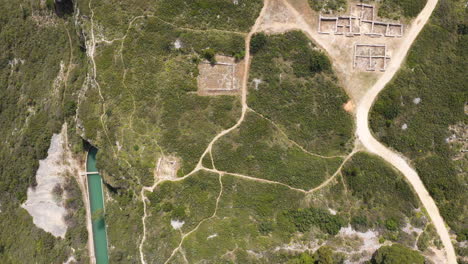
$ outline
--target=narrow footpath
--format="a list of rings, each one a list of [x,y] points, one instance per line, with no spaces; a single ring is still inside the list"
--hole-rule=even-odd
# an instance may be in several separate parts
[[[389,149],[376,140],[370,131],[368,122],[369,112],[378,95],[393,77],[401,66],[407,54],[409,49],[420,32],[429,19],[437,4],[438,0],[428,0],[427,4],[415,20],[412,26],[406,34],[408,35],[393,56],[388,66],[386,71],[366,94],[362,98],[357,104],[356,113],[356,137],[368,151],[381,157],[402,172],[417,194],[432,221],[441,240],[445,248],[448,264],[456,263],[456,258],[455,251],[450,238],[448,230],[444,222],[434,201],[425,188],[421,180],[414,169],[410,167],[406,161],[398,154]],[[246,63],[242,84],[241,96],[242,110],[241,115],[236,124],[228,129],[222,131],[213,138],[201,156],[197,165],[188,175],[170,181],[181,181],[197,172],[201,170],[211,171],[220,175],[220,183],[222,187],[221,176],[227,174],[250,180],[254,180],[272,184],[282,184],[261,179],[257,179],[246,175],[225,172],[206,168],[201,164],[206,155],[211,155],[211,150],[214,143],[219,139],[232,131],[241,125],[248,110],[247,99],[247,85],[250,62],[250,51],[249,53],[250,40],[253,34],[259,31],[259,27],[265,13],[270,0],[265,0],[260,14],[251,30],[247,35],[245,40],[246,50],[246,55],[245,59]],[[141,263],[146,264],[143,249],[146,238],[146,225],[145,221],[147,217],[145,191],[152,192],[161,181],[155,180],[154,185],[149,187],[143,187],[141,191],[141,197],[144,207],[144,216],[142,217],[143,229],[143,236],[139,246],[140,256]],[[286,0],[282,0],[285,5],[297,19],[296,25],[288,25],[293,29],[299,29],[305,32],[310,38],[316,42],[313,37],[314,35],[312,28],[307,24],[301,14],[295,10]],[[184,239],[197,230],[201,223],[215,216],[216,210],[213,215],[199,223],[197,227],[188,233],[184,234],[177,248],[174,249],[171,255],[165,262],[169,263],[174,255],[178,252],[182,253],[186,262],[185,256],[181,250]],[[316,188],[322,188],[335,177],[333,177]],[[297,189],[290,187],[292,189],[302,192],[313,192],[315,189],[308,191]],[[217,205],[222,194],[222,188],[216,202]],[[349,159],[355,151],[345,158],[345,161]],[[334,176],[340,171],[338,170]]]

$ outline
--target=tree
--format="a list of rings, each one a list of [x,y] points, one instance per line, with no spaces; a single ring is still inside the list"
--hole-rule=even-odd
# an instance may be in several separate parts
[[[324,71],[329,71],[331,68],[331,64],[328,58],[323,53],[319,52],[316,52],[312,53],[309,59],[310,59],[310,71],[313,73],[318,73]]]
[[[385,226],[388,230],[393,231],[399,230],[398,229],[399,225],[397,221],[395,219],[391,218],[385,221]]]
[[[287,262],[287,264],[332,264],[334,263],[333,258],[333,252],[330,247],[326,246],[321,246],[312,256],[305,252],[301,253],[300,255],[295,257]]]
[[[422,256],[416,251],[408,248],[400,244],[394,244],[390,246],[384,246],[378,249],[374,254],[371,261],[372,264],[424,264],[425,261],[423,256]]]
[[[267,36],[263,33],[259,33],[252,36],[254,37],[251,38],[250,49],[250,53],[253,54],[257,53],[267,42]]]
[[[304,252],[299,255],[299,256],[289,260],[287,263],[288,264],[314,264],[314,260],[308,253]]]
[[[55,0],[46,0],[46,7],[51,10],[54,10],[55,8]]]
[[[333,264],[333,253],[330,247],[326,246],[321,246],[314,254],[315,264]]]
[[[64,106],[64,113],[65,117],[74,116],[76,113],[77,106],[75,101],[67,101]]]
[[[215,54],[216,54],[215,50],[211,48],[208,48],[203,50],[203,58],[204,58],[210,62],[211,64],[215,64],[216,62]]]

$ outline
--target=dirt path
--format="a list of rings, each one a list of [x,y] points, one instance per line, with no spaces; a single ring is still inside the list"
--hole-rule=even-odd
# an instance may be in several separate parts
[[[402,157],[385,147],[372,136],[368,126],[368,113],[378,94],[393,77],[401,65],[410,47],[428,20],[437,3],[437,0],[428,0],[427,5],[416,19],[414,24],[407,33],[408,37],[404,39],[400,47],[395,53],[386,71],[358,103],[356,108],[357,124],[356,135],[364,147],[369,151],[383,158],[403,173],[415,190],[433,222],[447,252],[448,263],[456,263],[455,251],[451,242],[448,231],[435,203],[425,188],[417,174]],[[327,185],[334,177],[330,178],[319,186],[309,191],[299,189],[280,183],[234,173],[230,173],[206,168],[201,164],[206,155],[211,155],[212,146],[219,139],[239,127],[244,120],[248,108],[247,103],[247,87],[250,62],[250,40],[253,34],[263,29],[261,25],[267,9],[270,5],[270,0],[265,0],[264,5],[253,27],[246,37],[245,43],[246,47],[246,65],[242,83],[241,96],[242,110],[240,118],[235,125],[222,131],[213,138],[201,156],[197,165],[191,173],[172,181],[180,181],[201,170],[211,171],[220,175],[227,174],[249,180],[253,180],[270,184],[280,184],[300,192],[306,193],[315,191]],[[298,11],[293,8],[291,4],[284,0],[279,0],[295,18],[293,23],[274,24],[269,26],[269,31],[278,33],[297,29],[301,30],[312,39],[315,33]],[[146,263],[144,259],[143,247],[146,237],[146,229],[145,220],[147,216],[145,191],[153,191],[160,182],[156,182],[152,187],[142,187],[141,197],[144,204],[143,229],[143,237],[139,249],[142,263]],[[207,220],[206,218],[193,230],[183,235],[178,247],[174,249],[171,256],[166,262],[170,261],[175,254],[179,252],[185,238],[198,229],[199,225]],[[354,152],[346,157],[342,165],[352,156]],[[216,203],[217,205],[222,192],[222,188]],[[339,174],[339,169],[333,176]],[[209,219],[215,216],[216,212]]]
[[[242,110],[241,115],[239,119],[235,125],[227,129],[222,131],[217,135],[213,139],[205,150],[203,154],[202,154],[196,167],[194,170],[200,170],[202,167],[203,169],[202,162],[204,158],[211,150],[214,143],[220,138],[225,135],[229,133],[241,125],[244,120],[246,113],[248,109],[247,100],[248,81],[250,65],[250,42],[252,35],[257,32],[265,14],[268,4],[269,0],[264,0],[264,4],[258,17],[257,18],[255,23],[245,39],[245,59],[244,75],[242,81],[241,94],[241,98]]]
[[[392,78],[400,67],[410,47],[423,27],[427,22],[437,3],[437,0],[429,0],[426,6],[416,19],[414,24],[406,34],[410,35],[404,41],[401,46],[395,53],[386,71],[375,84],[358,103],[356,112],[357,124],[356,134],[358,138],[367,149],[383,158],[403,173],[415,190],[432,221],[445,248],[447,256],[448,263],[456,263],[456,255],[446,226],[433,199],[429,194],[421,180],[414,169],[400,156],[386,147],[375,139],[370,131],[368,121],[369,111],[378,95]]]
[[[371,133],[368,124],[368,119],[369,111],[378,95],[397,72],[406,56],[410,47],[430,17],[437,4],[438,0],[428,0],[427,4],[415,20],[407,33],[406,31],[407,36],[393,55],[385,73],[380,77],[370,90],[369,89],[357,104],[356,116],[357,122],[356,136],[367,150],[381,157],[402,172],[417,194],[431,219],[444,246],[446,251],[448,263],[456,263],[456,255],[448,231],[436,205],[432,198],[414,169],[410,167],[406,161],[396,153],[387,148],[375,139]],[[289,30],[296,29],[301,30],[316,42],[315,33],[298,11],[294,9],[289,2],[283,0],[283,3],[296,18],[295,25],[291,24],[287,26],[283,25],[276,30],[283,33],[287,27]]]
[[[182,235],[182,236],[181,240],[179,244],[173,251],[170,256],[164,263],[165,264],[169,263],[173,257],[174,257],[177,252],[181,252],[187,264],[189,264],[184,252],[182,251],[181,250],[183,243],[188,236],[194,232],[197,231],[200,226],[205,222],[215,217],[219,208],[219,203],[221,199],[223,192],[223,185],[222,180],[223,174],[219,172],[219,177],[220,191],[217,197],[213,214],[207,218],[204,219],[197,224],[197,226],[190,231]]]
[[[254,25],[251,30],[247,35],[245,40],[246,54],[244,59],[246,64],[244,68],[244,74],[242,82],[241,95],[241,101],[242,107],[241,116],[234,126],[231,127],[222,131],[213,138],[201,156],[195,168],[188,174],[179,178],[170,181],[180,181],[201,170],[205,169],[201,163],[207,154],[211,155],[211,150],[213,145],[218,139],[239,127],[244,120],[248,108],[247,103],[247,90],[248,76],[250,65],[250,42],[252,35],[256,33],[265,13],[266,7],[269,0],[265,0],[264,5]],[[140,194],[144,207],[144,214],[142,218],[143,230],[143,235],[139,247],[140,259],[141,263],[146,264],[144,257],[143,247],[146,239],[146,225],[145,221],[147,217],[146,203],[147,199],[145,193],[145,191],[153,192],[156,187],[163,181],[158,181],[155,179],[154,185],[150,187],[143,187]],[[183,235],[178,247],[174,249],[171,255],[165,263],[168,263],[172,258],[180,249],[187,236],[196,231],[201,224],[207,220],[210,219],[216,215],[218,205],[222,192],[222,181],[221,183],[222,174],[219,174],[220,178],[221,190],[216,202],[216,208],[212,216],[202,221],[191,231]]]
[[[312,156],[313,156],[325,159],[345,158],[348,156],[344,155],[340,155],[326,156],[311,152],[307,150],[302,146],[298,143],[290,138],[287,134],[288,133],[284,132],[282,128],[272,120],[266,117],[265,116],[249,107],[248,110],[262,118],[266,120],[278,130],[280,134],[284,136],[291,144],[297,147],[302,151]]]

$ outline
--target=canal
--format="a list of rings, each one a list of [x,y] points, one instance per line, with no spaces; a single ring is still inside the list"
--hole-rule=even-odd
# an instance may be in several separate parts
[[[92,218],[92,226],[94,245],[96,260],[96,264],[108,264],[108,255],[107,238],[105,221],[103,192],[101,175],[100,177],[96,167],[96,159],[97,149],[92,147],[88,152],[87,162],[86,167],[87,173],[93,172],[97,172],[94,174],[88,174],[87,177],[89,195]]]

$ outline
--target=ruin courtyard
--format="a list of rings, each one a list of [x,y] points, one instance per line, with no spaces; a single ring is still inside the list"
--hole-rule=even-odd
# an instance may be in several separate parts
[[[236,62],[234,58],[226,56],[217,55],[215,64],[207,61],[200,62],[198,66],[199,74],[197,78],[198,90],[198,94],[203,96],[214,95],[236,95],[240,93],[242,82],[242,78],[244,67],[244,61]]]

